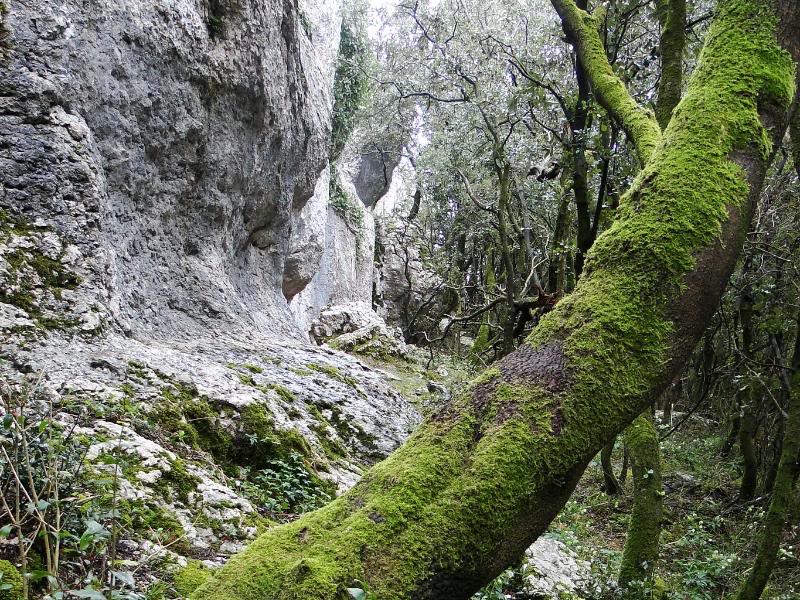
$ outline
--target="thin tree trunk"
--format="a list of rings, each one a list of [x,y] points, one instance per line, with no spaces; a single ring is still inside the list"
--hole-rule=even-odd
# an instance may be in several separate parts
[[[639,416],[625,432],[625,441],[631,455],[634,487],[634,503],[620,569],[619,580],[620,587],[627,591],[626,597],[650,597],[645,593],[651,582],[654,568],[659,552],[659,540],[661,528],[663,493],[660,464],[659,436],[649,412]]]
[[[754,499],[758,481],[757,472],[757,459],[755,447],[755,438],[757,422],[752,412],[751,403],[754,399],[754,394],[748,394],[747,404],[743,405],[740,421],[740,428],[738,438],[742,461],[742,478],[740,483],[739,496],[739,501],[748,501]]]
[[[724,443],[720,451],[720,455],[724,457],[728,456],[733,448],[738,438],[738,434],[741,426],[741,421],[737,407],[736,414],[732,417],[729,432]]]
[[[577,248],[575,257],[574,270],[576,280],[580,278],[585,260],[586,255],[593,243],[591,215],[589,203],[589,186],[588,163],[586,157],[586,140],[588,133],[590,101],[590,84],[579,55],[575,61],[575,73],[578,89],[578,94],[570,122],[573,165],[572,187],[575,199],[577,218]],[[586,9],[586,0],[579,0],[575,3],[582,9]]]
[[[738,438],[742,461],[742,467],[743,473],[739,493],[739,500],[748,501],[754,498],[757,485],[758,468],[755,444],[757,421],[755,415],[755,409],[759,396],[756,390],[757,382],[749,378],[749,385],[744,389],[737,392],[737,399],[740,409],[740,426]],[[739,313],[742,330],[742,345],[741,352],[746,363],[750,366],[753,357],[754,331],[753,317],[754,303],[751,286],[747,283],[742,291],[739,302]],[[748,278],[753,256],[748,256],[743,267],[743,274]]]
[[[627,480],[629,470],[630,458],[630,454],[629,450],[626,445],[623,444],[623,459],[618,480],[620,484],[624,486]]]
[[[614,436],[634,420],[677,374],[707,325],[736,262],[775,140],[779,139],[794,91],[794,63],[777,44],[800,41],[800,8],[793,2],[780,6],[785,20],[778,28],[774,5],[757,0],[721,0],[695,76],[661,143],[645,134],[645,149],[638,152],[648,165],[621,203],[617,220],[594,244],[577,290],[546,315],[524,344],[478,378],[447,406],[425,422],[399,450],[371,469],[347,494],[291,523],[272,528],[234,558],[192,596],[199,600],[333,600],[344,596],[346,587],[364,589],[372,600],[465,600],[518,558],[563,507],[590,459]],[[553,0],[580,53],[590,52],[580,45],[598,36],[596,21],[578,10],[570,0]],[[625,119],[633,101],[614,85],[605,90],[605,102]],[[610,67],[584,64],[595,89],[608,83]],[[628,120],[626,131],[635,136],[646,112]]]
[[[497,169],[499,184],[498,221],[498,229],[500,240],[500,246],[502,262],[504,269],[507,310],[506,317],[503,322],[503,353],[508,354],[514,349],[514,332],[516,321],[516,310],[515,306],[516,294],[516,279],[514,266],[508,241],[510,238],[507,220],[508,207],[511,197],[511,168],[507,164]]]
[[[550,255],[548,271],[548,280],[547,284],[549,293],[557,297],[562,297],[564,290],[563,282],[564,280],[563,272],[564,274],[563,260],[565,253],[564,245],[566,240],[569,226],[569,195],[563,192],[559,202]],[[562,177],[562,183],[567,179],[566,175]]]
[[[612,454],[614,449],[616,437],[601,450],[601,463],[604,481],[604,492],[609,495],[619,495],[623,492],[620,484],[614,473],[612,461]]]

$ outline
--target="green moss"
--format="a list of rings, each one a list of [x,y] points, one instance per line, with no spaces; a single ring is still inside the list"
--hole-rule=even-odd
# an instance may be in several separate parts
[[[18,570],[13,564],[6,560],[0,560],[0,600],[23,600],[23,590],[24,582],[22,576]]]
[[[243,365],[244,367],[245,368],[253,373],[258,374],[263,373],[264,369],[263,368],[256,365],[247,363]]]
[[[166,500],[171,500],[176,497],[184,503],[188,503],[189,499],[189,494],[195,492],[200,481],[200,478],[188,472],[186,464],[182,459],[178,458],[170,464],[170,470],[163,472],[161,477],[156,482],[155,489],[159,491]]]
[[[625,442],[630,452],[632,464],[634,488],[634,502],[620,569],[619,580],[620,585],[626,592],[626,597],[632,600],[638,598],[652,598],[653,571],[659,554],[659,542],[661,527],[663,500],[658,433],[650,415],[643,415],[638,417],[625,433]]]
[[[284,401],[290,404],[295,402],[297,399],[296,395],[290,390],[284,386],[277,384],[267,384],[267,388],[272,390],[276,392]]]
[[[193,560],[188,562],[186,566],[178,570],[174,575],[174,586],[176,591],[182,597],[187,597],[212,577],[212,571],[207,568],[201,563]]]
[[[311,369],[290,367],[289,366],[288,370],[296,375],[301,377],[305,377],[313,375],[314,373]]]
[[[127,365],[127,375],[141,379],[147,379],[147,367],[145,364],[138,361],[130,360]]]
[[[252,376],[247,374],[241,374],[241,372],[238,376],[239,381],[244,385],[247,385],[252,387],[256,387],[256,384]]]
[[[6,285],[0,286],[0,302],[11,304],[27,312],[40,328],[47,330],[65,330],[74,328],[80,323],[80,319],[53,315],[43,309],[42,303],[46,302],[48,294],[56,300],[61,300],[63,290],[74,290],[81,282],[77,274],[65,268],[61,262],[48,257],[37,250],[19,248],[5,254],[3,258],[8,265],[6,277]],[[14,236],[23,236],[42,228],[36,228],[20,217],[16,217],[4,211],[0,211],[0,240],[5,242]]]
[[[343,444],[338,440],[330,436],[329,427],[331,424],[324,416],[316,406],[311,405],[309,408],[310,415],[314,418],[315,422],[308,427],[316,434],[319,443],[327,457],[332,460],[336,460],[347,456],[347,451]]]

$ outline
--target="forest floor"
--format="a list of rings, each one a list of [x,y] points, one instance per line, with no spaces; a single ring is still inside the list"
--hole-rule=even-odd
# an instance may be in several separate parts
[[[723,439],[712,432],[723,430],[722,425],[694,416],[661,443],[665,514],[661,540],[661,552],[656,572],[665,590],[663,598],[671,600],[706,600],[725,598],[734,591],[753,562],[761,521],[769,499],[763,497],[749,503],[737,502],[739,471],[736,447],[727,458],[720,455]],[[604,493],[601,467],[597,456],[591,463],[573,496],[551,526],[551,534],[564,542],[582,558],[590,563],[597,582],[597,598],[609,597],[608,587],[602,582],[614,581],[619,567],[632,503],[632,483],[629,475],[622,496],[611,497]],[[800,598],[800,524],[796,526],[784,536],[779,560],[763,598],[771,600],[796,600]],[[620,472],[623,452],[618,445],[614,455],[616,472]]]

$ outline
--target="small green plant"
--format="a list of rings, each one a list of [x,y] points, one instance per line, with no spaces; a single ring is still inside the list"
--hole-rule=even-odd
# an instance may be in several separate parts
[[[268,461],[268,466],[252,474],[246,487],[249,497],[268,512],[274,514],[303,513],[323,506],[331,500],[331,495],[320,480],[309,473],[302,456],[297,452],[291,452],[286,459]]]

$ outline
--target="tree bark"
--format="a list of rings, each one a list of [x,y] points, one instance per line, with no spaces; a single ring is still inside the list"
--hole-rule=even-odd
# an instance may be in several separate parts
[[[755,411],[758,398],[757,383],[752,377],[748,377],[749,382],[746,388],[737,392],[737,402],[740,412],[740,427],[738,435],[739,446],[742,458],[742,476],[738,498],[742,501],[748,501],[754,498],[758,479],[758,468],[755,444],[755,440],[757,425]],[[739,313],[742,330],[742,342],[741,353],[747,366],[751,366],[751,362],[753,358],[754,328],[753,322],[754,302],[751,286],[747,284],[742,291],[739,301]],[[747,255],[743,269],[746,278],[749,274],[752,256]]]
[[[192,597],[201,600],[331,600],[344,597],[346,588],[365,589],[369,598],[383,600],[466,599],[515,560],[543,532],[568,499],[589,460],[616,434],[632,422],[675,376],[708,323],[736,261],[776,138],[782,137],[794,89],[794,61],[778,44],[799,39],[797,5],[780,7],[788,21],[778,26],[776,5],[760,0],[722,0],[692,83],[666,132],[630,191],[621,202],[616,222],[596,240],[577,289],[547,314],[523,345],[480,376],[445,408],[425,422],[399,450],[367,472],[354,488],[327,506],[265,533],[226,565]],[[606,103],[630,105],[631,99],[608,93]],[[584,28],[595,28],[595,20],[578,12]],[[584,60],[594,85],[596,76]],[[611,71],[606,62],[600,77]]]

